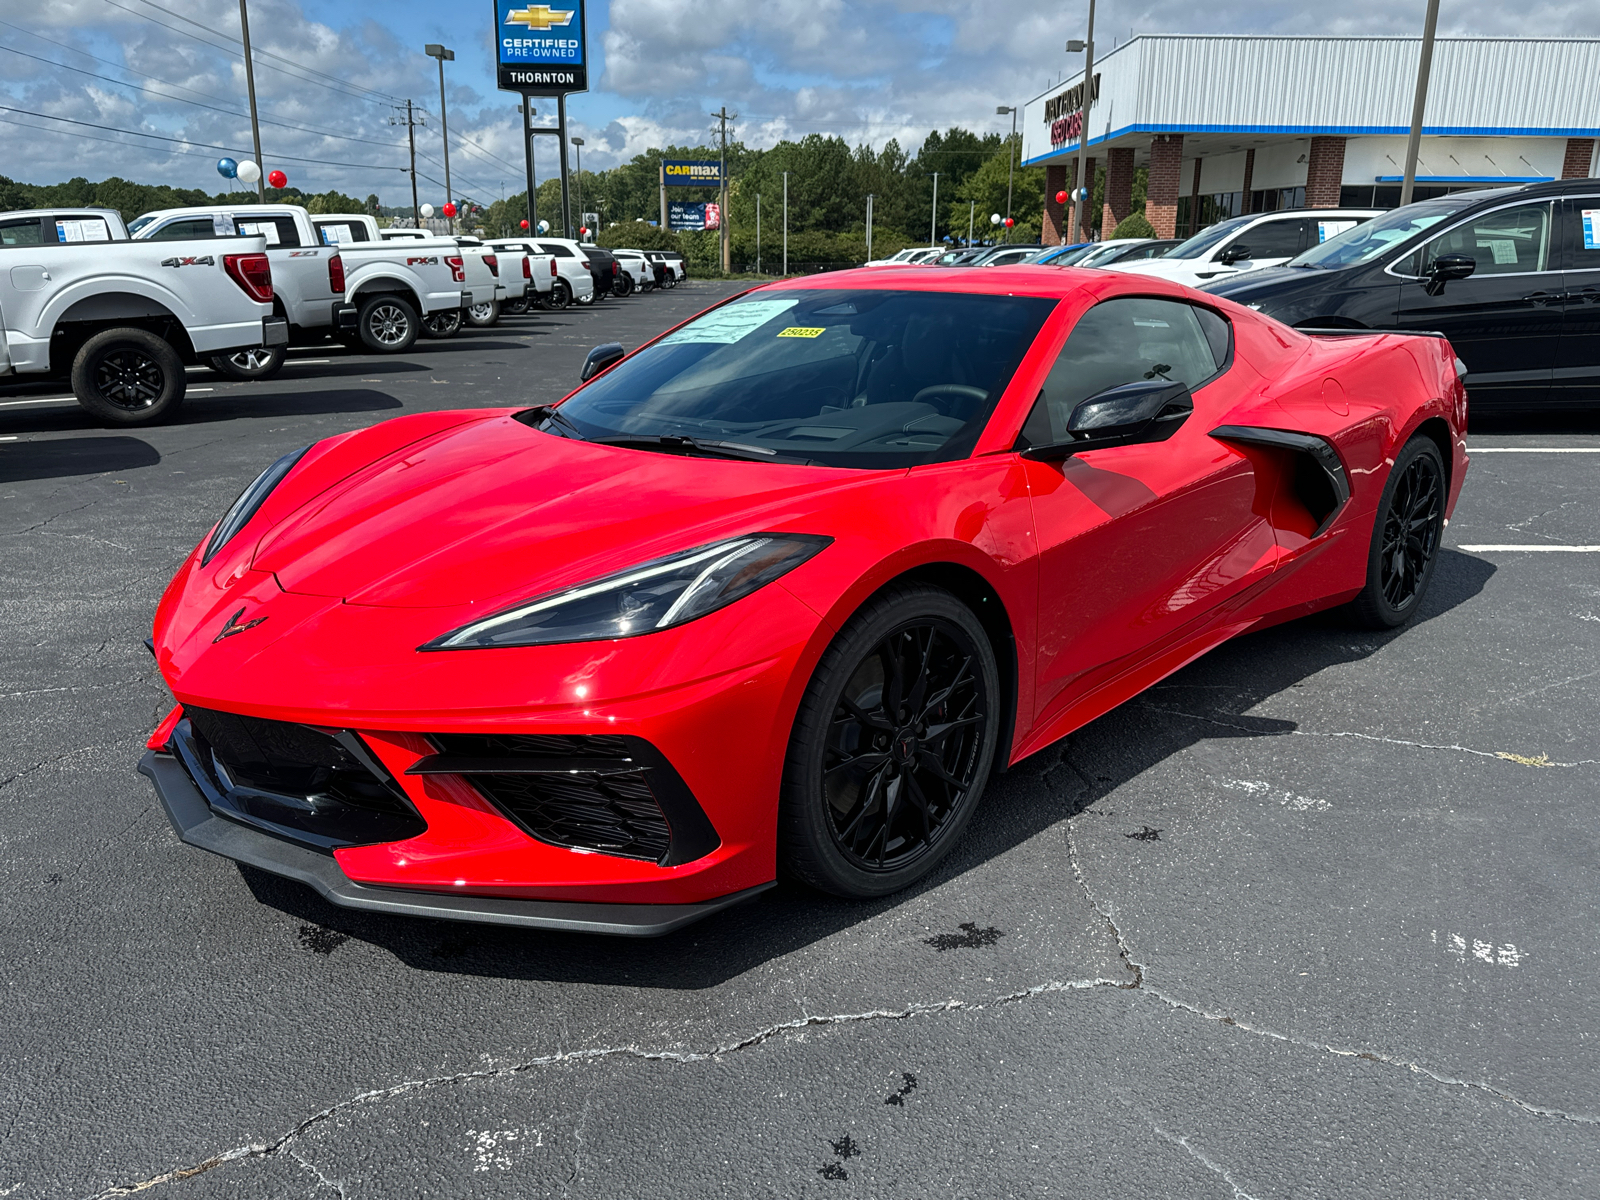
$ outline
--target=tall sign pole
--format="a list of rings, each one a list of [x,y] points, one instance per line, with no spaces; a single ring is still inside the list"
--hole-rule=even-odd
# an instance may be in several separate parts
[[[266,170],[262,162],[262,152],[257,113],[256,96],[253,77],[253,58],[251,49],[247,9],[247,0],[239,0],[241,27],[249,105],[255,160],[261,171],[257,181],[259,202],[265,203],[265,182]]]
[[[930,225],[930,245],[937,244],[937,193],[939,172],[933,172],[933,190],[932,213]]]
[[[536,199],[535,175],[531,119],[534,111],[531,104],[531,98],[525,93],[522,98],[522,115],[524,139],[527,200],[527,216],[529,236],[537,236]]]
[[[1076,174],[1077,181],[1074,193],[1072,236],[1074,240],[1087,231],[1086,211],[1092,182],[1086,179],[1086,162],[1090,131],[1089,121],[1093,89],[1093,32],[1095,12],[1095,0],[1090,0],[1087,32],[1084,45],[1085,62],[1080,109],[1079,145]]]
[[[1412,202],[1426,99],[1428,89],[1439,4],[1439,0],[1429,0],[1426,11],[1412,115],[1399,203],[1402,207]]]
[[[572,239],[574,232],[571,217],[571,206],[567,122],[565,95],[557,95],[559,137],[560,141],[559,167],[560,173],[562,224],[562,237]]]
[[[782,274],[786,277],[788,273],[787,250],[787,223],[788,201],[788,180],[790,172],[783,171],[783,197],[782,240],[783,244],[782,259]]]
[[[665,231],[669,228],[665,170],[665,159],[662,159],[659,165],[659,177],[660,205],[659,228]]]

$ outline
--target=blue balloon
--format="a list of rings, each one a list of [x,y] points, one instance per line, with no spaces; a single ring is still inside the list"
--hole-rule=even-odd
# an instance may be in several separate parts
[[[222,157],[217,164],[217,172],[224,178],[233,179],[237,177],[237,161],[229,157]]]

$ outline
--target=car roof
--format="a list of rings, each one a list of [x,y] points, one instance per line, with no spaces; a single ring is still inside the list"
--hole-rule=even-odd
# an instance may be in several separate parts
[[[7,211],[0,215],[7,219],[13,219],[77,213],[99,216],[113,216],[120,220],[121,216],[117,210],[106,208],[96,208],[64,205],[57,207]]]
[[[851,269],[779,280],[759,286],[746,295],[769,290],[813,290],[856,289],[1027,296],[1060,299],[1079,294],[1109,297],[1115,294],[1167,295],[1180,299],[1196,300],[1194,290],[1171,281],[1154,277],[1071,267],[1044,269],[1024,263],[976,271],[928,271],[916,266],[897,264]]]

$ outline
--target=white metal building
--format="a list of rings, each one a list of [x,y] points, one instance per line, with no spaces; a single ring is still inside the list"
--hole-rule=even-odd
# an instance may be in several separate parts
[[[1146,213],[1161,236],[1180,236],[1228,215],[1287,207],[1397,204],[1420,50],[1420,38],[1142,35],[1095,60],[1096,87],[1089,114],[1091,163],[1106,169],[1106,201],[1099,222],[1106,234],[1129,210],[1134,168],[1150,166]],[[1525,38],[1459,39],[1436,41],[1417,177],[1417,199],[1459,188],[1593,175],[1600,121],[1600,39]],[[1045,241],[1064,240],[1066,217],[1054,196],[1075,183],[1082,72],[1028,101],[1023,112],[1023,162],[1048,167]]]

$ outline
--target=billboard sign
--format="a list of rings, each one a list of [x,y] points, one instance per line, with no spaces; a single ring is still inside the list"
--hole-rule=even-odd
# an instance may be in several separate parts
[[[513,0],[493,0],[495,5],[498,76],[498,88],[530,95],[554,95],[587,90],[586,38],[584,0],[554,0],[548,3],[518,3]]]
[[[720,163],[716,161],[665,160],[663,164],[663,183],[667,186],[691,186],[720,187],[722,183]]]
[[[720,206],[713,202],[692,202],[670,201],[668,205],[668,227],[672,232],[717,230],[720,226]]]

